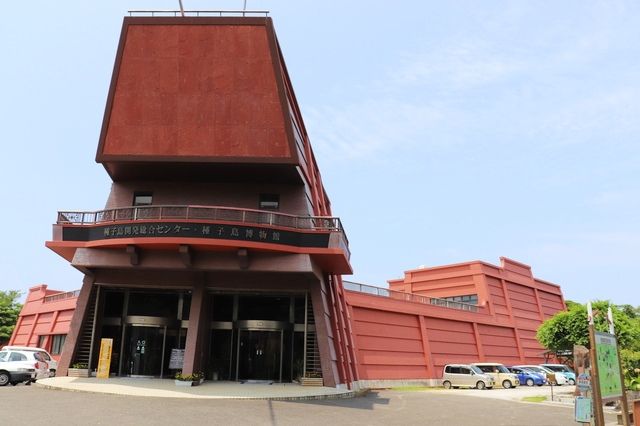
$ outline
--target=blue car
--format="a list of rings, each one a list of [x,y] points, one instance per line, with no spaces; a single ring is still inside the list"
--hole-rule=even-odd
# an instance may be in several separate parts
[[[509,370],[513,373],[517,375],[519,380],[521,384],[525,384],[528,386],[535,386],[533,385],[541,386],[547,383],[546,378],[539,374],[532,371],[521,368],[515,367],[510,367]]]

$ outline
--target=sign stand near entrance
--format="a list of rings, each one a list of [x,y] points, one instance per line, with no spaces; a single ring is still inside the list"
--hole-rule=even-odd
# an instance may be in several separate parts
[[[169,365],[169,369],[182,370],[184,362],[184,357],[185,349],[180,349],[172,348],[171,351]]]
[[[97,372],[96,377],[105,379],[109,378],[112,349],[113,343],[113,339],[109,338],[102,338],[101,342]]]

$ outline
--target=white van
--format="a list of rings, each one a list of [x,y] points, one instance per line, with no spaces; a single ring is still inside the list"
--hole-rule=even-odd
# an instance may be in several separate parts
[[[462,364],[449,364],[444,367],[442,382],[443,387],[446,389],[462,387],[465,387],[481,389],[491,389],[495,385],[493,378],[483,373],[479,368],[472,365]]]
[[[489,363],[486,362],[482,363],[473,363],[472,365],[477,367],[485,374],[491,376],[494,380],[497,386],[507,389],[516,387],[520,385],[518,377],[507,369],[503,364],[497,363]]]
[[[45,350],[41,348],[34,347],[18,346],[6,346],[2,348],[2,351],[7,351],[11,350],[20,351],[25,351],[40,352],[44,359],[47,363],[49,367],[50,377],[54,377],[57,369],[57,361]]]

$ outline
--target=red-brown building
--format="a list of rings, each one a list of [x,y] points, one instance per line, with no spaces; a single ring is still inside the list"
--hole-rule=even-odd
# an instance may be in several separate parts
[[[113,182],[103,210],[60,212],[47,246],[85,274],[57,373],[63,376],[71,363],[85,363],[96,369],[100,338],[113,338],[112,375],[166,377],[181,369],[186,373],[204,371],[208,379],[290,381],[302,376],[322,377],[326,386],[358,386],[372,380],[424,380],[438,377],[443,363],[489,359],[506,362],[539,360],[541,350],[535,342],[535,328],[544,318],[564,307],[559,287],[533,279],[529,267],[505,259],[501,268],[479,262],[409,271],[403,280],[390,281],[391,290],[348,284],[346,292],[340,275],[352,273],[347,239],[339,219],[332,213],[270,17],[129,17],[124,20],[95,160],[103,165]]]
[[[31,287],[20,314],[15,328],[9,341],[9,345],[40,347],[46,349],[55,359],[59,360],[76,304],[79,291],[66,292],[48,289],[46,284]]]
[[[333,217],[270,17],[126,17],[123,26],[96,156],[114,182],[102,211],[60,212],[47,246],[86,274],[59,368],[62,375],[71,363],[87,363],[95,369],[100,338],[114,339],[111,372],[120,375],[166,377],[181,369],[186,373],[203,370],[210,379],[289,381],[304,374],[322,377],[329,387],[355,381],[352,349],[340,274],[351,273],[347,238],[338,217]],[[178,366],[171,360],[182,350],[184,359]]]
[[[445,364],[487,361],[503,363],[507,365],[544,362],[543,349],[535,338],[537,329],[543,321],[564,308],[564,300],[559,286],[533,277],[530,266],[502,257],[500,267],[479,261],[417,269],[405,272],[404,278],[389,281],[389,290],[345,282],[347,303],[352,317],[359,377],[364,381],[432,379],[442,377],[442,368]]]

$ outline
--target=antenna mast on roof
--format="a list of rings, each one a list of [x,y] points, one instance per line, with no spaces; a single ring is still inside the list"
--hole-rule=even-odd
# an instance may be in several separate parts
[[[184,10],[182,2],[182,0],[179,0],[179,5],[182,18],[183,17],[185,16]],[[246,0],[245,0],[245,2],[246,4]]]

